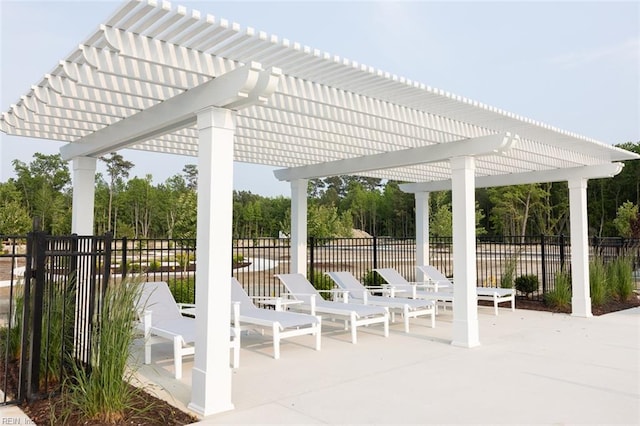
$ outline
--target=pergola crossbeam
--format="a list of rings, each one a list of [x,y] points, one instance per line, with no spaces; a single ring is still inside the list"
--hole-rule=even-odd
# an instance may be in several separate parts
[[[307,179],[347,174],[355,174],[368,171],[395,168],[437,162],[460,156],[476,156],[505,153],[513,147],[519,138],[508,133],[468,139],[458,141],[389,152],[367,156],[358,157],[274,171],[276,178],[282,181],[291,181],[299,179]]]
[[[611,163],[571,168],[536,171],[521,173],[515,173],[507,175],[498,175],[475,177],[476,188],[481,188],[528,184],[564,181],[575,179],[592,179],[613,177],[623,169],[624,163]],[[451,180],[443,180],[439,181],[401,184],[399,187],[403,192],[410,193],[433,192],[447,190],[451,190]]]
[[[93,157],[128,147],[183,128],[195,124],[197,111],[210,106],[232,109],[238,109],[257,103],[264,102],[265,94],[274,91],[281,72],[276,69],[264,71],[258,63],[252,63],[221,76],[204,84],[111,125],[87,136],[74,143],[61,147],[62,158],[67,160],[80,156]]]

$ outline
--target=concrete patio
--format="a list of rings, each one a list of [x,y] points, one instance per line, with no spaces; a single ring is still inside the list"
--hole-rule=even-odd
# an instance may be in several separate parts
[[[411,334],[403,334],[401,321],[392,325],[390,337],[385,340],[379,327],[370,327],[359,333],[358,345],[351,345],[348,333],[328,323],[324,324],[322,352],[313,350],[313,337],[305,336],[283,341],[281,360],[272,359],[271,340],[255,334],[243,338],[240,368],[233,372],[233,399],[235,410],[206,418],[198,424],[252,424],[263,423],[296,424],[322,423],[333,424],[399,424],[471,424],[585,424],[640,424],[640,308],[587,319],[536,311],[500,309],[500,316],[494,316],[491,307],[481,307],[479,311],[481,346],[473,349],[455,348],[449,344],[452,329],[452,313],[448,311],[438,315],[436,329],[429,328],[424,318],[412,321]],[[139,377],[152,386],[153,391],[173,404],[184,409],[190,398],[192,360],[186,357],[184,378],[180,381],[173,379],[169,344],[158,344],[154,349],[153,364],[140,368]]]

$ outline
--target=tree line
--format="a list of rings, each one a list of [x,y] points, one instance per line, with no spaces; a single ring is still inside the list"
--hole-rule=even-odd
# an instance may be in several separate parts
[[[106,167],[106,174],[96,173],[95,185],[94,233],[112,232],[116,237],[145,238],[195,238],[197,201],[197,166],[187,164],[180,173],[159,184],[154,184],[151,176],[129,178],[129,172],[135,165],[116,152],[100,158]],[[308,186],[308,234],[315,237],[350,236],[353,228],[378,236],[411,237],[415,235],[415,203],[413,194],[404,193],[399,188],[400,182],[354,176],[335,176],[310,180]],[[20,235],[29,231],[35,218],[39,219],[42,229],[53,234],[68,234],[71,229],[72,186],[69,168],[59,155],[47,155],[36,153],[28,164],[19,160],[12,161],[16,176],[0,184],[0,235]],[[567,182],[559,182],[476,189],[476,228],[478,234],[497,235],[549,235],[568,234],[569,208]],[[640,161],[628,161],[620,174],[612,178],[590,180],[587,188],[589,235],[598,237],[611,236],[640,237]],[[276,237],[290,232],[290,199],[286,197],[265,197],[245,191],[233,191],[233,236],[239,238]],[[430,234],[434,236],[450,236],[452,219],[450,190],[430,193]],[[640,142],[617,145],[627,150],[640,153]]]

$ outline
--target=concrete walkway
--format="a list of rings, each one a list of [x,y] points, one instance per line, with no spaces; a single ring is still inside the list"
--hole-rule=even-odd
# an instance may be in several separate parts
[[[439,315],[435,329],[428,328],[424,319],[413,320],[411,334],[403,334],[401,322],[394,324],[389,338],[384,338],[379,328],[373,326],[359,333],[358,345],[350,344],[348,332],[324,324],[322,352],[313,351],[313,338],[305,335],[283,343],[280,360],[271,359],[271,341],[255,334],[243,339],[240,368],[234,371],[233,394],[236,410],[206,418],[198,424],[256,424],[263,423],[296,424],[322,423],[331,424],[496,424],[640,424],[640,308],[588,319],[544,312],[500,309],[500,316],[492,316],[492,308],[480,307],[479,314],[482,346],[470,350],[449,345],[452,324],[450,311]],[[163,395],[183,408],[190,399],[190,361],[185,363],[185,378],[178,382],[171,378],[172,363],[167,356],[166,360],[140,370],[141,377],[165,387],[173,396]]]
[[[640,308],[587,319],[535,311],[500,309],[500,316],[492,316],[492,308],[482,306],[479,311],[481,346],[470,350],[449,345],[452,324],[450,311],[439,315],[435,329],[428,328],[424,319],[413,320],[411,334],[403,334],[401,323],[392,324],[390,337],[385,339],[380,328],[372,326],[360,332],[358,345],[350,344],[348,332],[324,324],[322,352],[313,351],[313,337],[305,336],[283,341],[280,360],[273,360],[270,340],[256,334],[244,338],[240,368],[234,371],[233,398],[236,410],[203,419],[199,424],[444,424],[640,424]],[[139,369],[139,376],[153,392],[184,410],[190,399],[191,360],[185,359],[185,376],[180,382],[173,379],[169,345],[159,344],[154,353],[154,364]],[[26,420],[12,408],[0,408],[0,419],[11,417]]]

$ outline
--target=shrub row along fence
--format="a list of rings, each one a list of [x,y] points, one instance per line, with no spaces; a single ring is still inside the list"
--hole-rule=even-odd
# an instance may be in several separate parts
[[[168,281],[178,302],[195,302],[195,241],[170,239],[113,239],[108,235],[97,237],[64,236],[55,238],[35,231],[27,236],[0,236],[3,245],[0,256],[0,404],[12,403],[25,397],[36,397],[57,389],[65,371],[65,361],[72,358],[85,363],[89,358],[91,321],[100,309],[101,297],[109,281],[116,282],[128,275],[142,274],[147,281]],[[529,297],[541,301],[545,293],[554,289],[556,272],[563,270],[569,272],[571,255],[569,238],[562,236],[517,236],[494,238],[477,238],[477,254],[478,286],[499,287],[511,284],[520,276],[536,276],[539,286]],[[410,281],[416,280],[416,240],[374,237],[329,239],[310,238],[308,244],[308,277],[318,288],[330,285],[324,273],[331,271],[349,271],[365,283],[373,281],[372,269],[394,267]],[[251,295],[280,296],[282,289],[274,274],[290,273],[290,241],[286,239],[261,238],[257,239],[236,239],[233,243],[233,264],[229,268]],[[640,239],[592,239],[591,254],[599,256],[605,261],[622,256],[630,256],[637,260],[640,255]],[[431,264],[450,277],[453,273],[452,238],[431,238],[429,257]]]

